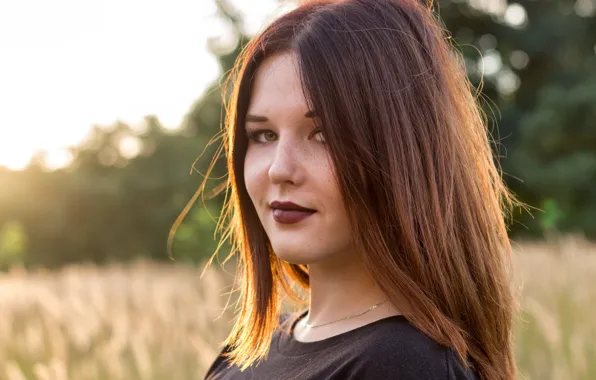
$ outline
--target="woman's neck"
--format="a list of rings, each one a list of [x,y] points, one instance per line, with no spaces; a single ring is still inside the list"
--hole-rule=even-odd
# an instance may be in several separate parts
[[[344,256],[340,262],[309,265],[310,293],[308,314],[297,323],[293,331],[294,338],[299,341],[306,342],[312,342],[322,340],[348,331],[373,322],[380,319],[400,314],[390,302],[386,302],[374,309],[367,311],[372,306],[380,303],[387,298],[375,282],[373,277],[364,269],[364,265],[355,260],[351,261]],[[364,312],[368,312],[354,318],[344,319]],[[316,326],[310,328],[307,324]]]
[[[386,299],[386,297],[369,272],[365,270],[363,263],[357,259],[351,260],[344,259],[331,263],[327,262],[309,265],[310,292],[309,305],[309,312],[306,318],[306,322],[313,325],[317,325],[347,317],[360,313]]]

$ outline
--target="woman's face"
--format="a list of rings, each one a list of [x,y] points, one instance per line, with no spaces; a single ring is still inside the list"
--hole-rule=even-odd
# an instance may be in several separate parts
[[[295,59],[292,54],[279,54],[263,61],[253,80],[252,94],[247,114],[245,126],[249,139],[244,168],[244,178],[247,190],[276,255],[282,259],[294,264],[314,264],[347,253],[351,246],[351,236],[349,222],[334,175],[334,168],[322,132],[316,130],[313,116],[308,114],[308,107],[302,92]],[[275,202],[290,202],[313,211],[287,211],[291,206],[271,205]]]

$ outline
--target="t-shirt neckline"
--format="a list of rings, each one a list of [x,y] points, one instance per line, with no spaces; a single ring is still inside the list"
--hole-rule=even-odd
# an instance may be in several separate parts
[[[407,319],[402,315],[395,315],[383,318],[342,333],[318,341],[308,342],[302,342],[295,339],[293,332],[295,327],[299,320],[303,318],[308,312],[308,308],[302,312],[297,312],[291,321],[289,333],[283,329],[280,330],[280,334],[277,340],[277,351],[281,354],[287,356],[299,356],[317,352],[350,340],[359,335],[367,332],[380,324],[395,322],[396,321],[407,322]]]

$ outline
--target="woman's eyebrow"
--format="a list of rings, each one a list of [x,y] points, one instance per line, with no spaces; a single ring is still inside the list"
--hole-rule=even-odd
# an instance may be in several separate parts
[[[247,122],[268,122],[269,120],[267,117],[258,115],[247,114],[245,120]],[[305,118],[313,118],[316,116],[316,112],[312,110],[310,110],[305,113]]]

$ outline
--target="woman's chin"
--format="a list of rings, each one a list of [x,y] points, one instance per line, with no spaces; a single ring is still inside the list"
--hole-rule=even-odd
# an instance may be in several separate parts
[[[296,247],[288,248],[282,247],[278,247],[276,250],[274,246],[274,254],[282,260],[287,262],[291,264],[302,265],[307,265],[320,263],[329,259],[333,256],[319,250],[313,249],[305,249],[304,247],[300,247],[300,249],[296,249]]]
[[[285,253],[285,252],[280,254],[280,253],[275,252],[278,257],[282,260],[287,262],[291,264],[302,265],[307,265],[311,263],[309,261],[302,252],[302,254]]]
[[[274,253],[282,260],[292,264],[300,265],[306,265],[311,264],[316,262],[320,259],[317,255],[313,255],[312,252],[305,251],[304,249],[296,250],[294,247],[290,248],[284,247],[274,248]]]

